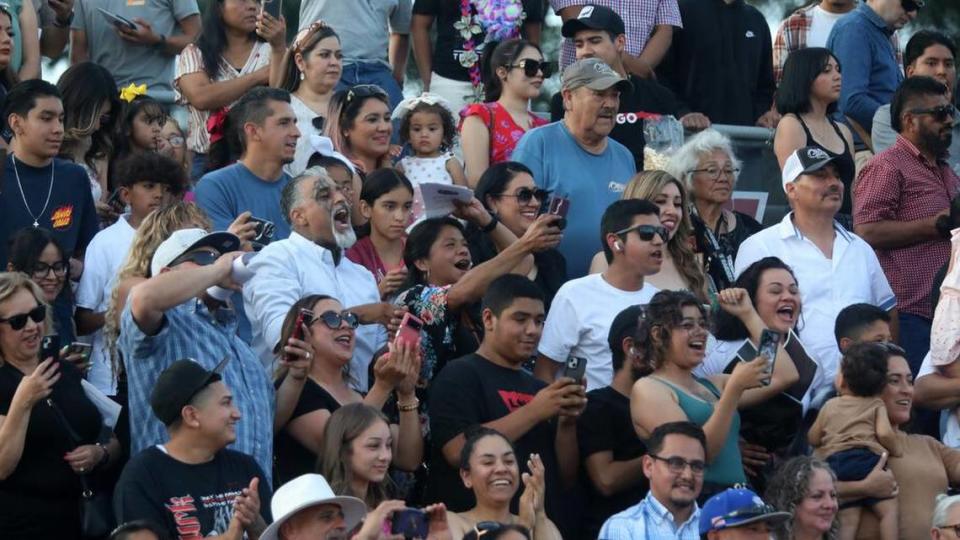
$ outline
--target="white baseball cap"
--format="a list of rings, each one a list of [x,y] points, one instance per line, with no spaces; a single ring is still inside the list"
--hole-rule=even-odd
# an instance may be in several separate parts
[[[848,171],[848,165],[839,155],[831,156],[824,150],[817,146],[807,146],[794,151],[785,161],[782,172],[782,184],[785,192],[787,185],[797,180],[801,175],[813,173],[832,163],[837,167],[837,175],[842,178],[848,173],[852,175],[852,171]]]
[[[282,485],[273,495],[271,502],[271,509],[274,522],[266,528],[260,537],[261,540],[278,540],[280,529],[284,523],[301,510],[314,506],[324,504],[338,505],[344,517],[345,530],[350,531],[366,516],[366,507],[363,501],[358,498],[350,496],[336,496],[323,476],[318,474],[304,474]]]
[[[157,247],[151,260],[151,276],[159,275],[162,269],[168,266],[180,256],[201,247],[210,247],[222,254],[231,252],[240,249],[241,243],[240,239],[231,233],[225,232],[218,232],[210,233],[198,228],[176,230]]]

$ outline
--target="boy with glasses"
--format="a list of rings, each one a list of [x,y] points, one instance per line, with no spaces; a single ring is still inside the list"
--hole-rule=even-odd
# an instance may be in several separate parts
[[[706,438],[702,429],[693,422],[666,422],[653,430],[647,444],[647,454],[642,457],[642,474],[649,480],[650,490],[639,503],[609,518],[600,531],[599,538],[603,540],[645,540],[651,538],[658,538],[682,540],[699,540],[698,527],[701,511],[696,502],[702,488],[706,461]]]
[[[614,318],[618,312],[632,305],[646,304],[658,290],[645,282],[645,277],[659,273],[667,240],[667,230],[660,225],[658,206],[649,201],[636,199],[614,201],[604,212],[600,227],[604,253],[609,266],[603,273],[590,275],[569,281],[561,287],[554,298],[545,325],[534,374],[545,382],[552,382],[560,368],[571,357],[585,358],[587,362],[586,377],[588,390],[609,386],[613,379],[612,355],[608,342],[608,333]]]

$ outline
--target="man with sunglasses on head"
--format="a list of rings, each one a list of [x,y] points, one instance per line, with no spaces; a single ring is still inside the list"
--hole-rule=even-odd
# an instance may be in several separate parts
[[[937,273],[950,258],[950,219],[940,218],[950,215],[950,204],[960,190],[960,179],[945,160],[952,142],[956,111],[949,99],[948,87],[933,78],[915,76],[905,80],[894,96],[891,105],[891,124],[899,134],[893,146],[875,156],[861,172],[854,186],[854,230],[874,247],[884,271],[898,299],[899,342],[907,351],[906,357],[915,376],[929,347],[934,308],[929,297]]]
[[[706,464],[706,438],[702,428],[690,421],[664,423],[653,430],[647,444],[647,452],[641,459],[642,472],[649,483],[650,490],[639,503],[609,518],[603,525],[598,536],[599,540],[646,540],[650,539],[699,540],[698,527],[701,511],[696,502],[701,492]]]
[[[265,474],[268,485],[272,469],[274,411],[276,399],[283,403],[295,403],[298,396],[286,394],[283,386],[275,393],[268,373],[248,345],[237,336],[237,318],[229,303],[232,292],[240,288],[233,271],[234,259],[240,256],[240,240],[229,232],[208,233],[201,229],[183,229],[174,232],[159,245],[151,261],[150,278],[132,288],[121,316],[118,346],[127,373],[131,435],[131,450],[134,454],[166,440],[167,433],[163,425],[150,410],[150,393],[159,374],[181,358],[191,358],[210,371],[225,358],[229,358],[222,372],[223,382],[235,392],[234,403],[245,420],[236,427],[236,439],[230,447],[254,458]],[[313,355],[305,343],[293,354],[308,359]]]
[[[624,21],[616,11],[600,5],[586,5],[581,8],[578,16],[565,20],[562,29],[563,36],[572,39],[577,60],[588,58],[599,58],[622,76],[628,79],[633,86],[633,92],[621,96],[616,125],[610,133],[610,137],[626,146],[634,156],[638,170],[643,169],[643,150],[645,143],[643,132],[643,117],[645,113],[672,114],[688,129],[696,131],[710,126],[710,120],[702,114],[682,109],[673,92],[652,78],[643,78],[628,72],[624,64],[627,39]],[[559,121],[563,116],[563,94],[559,92],[551,99],[551,121]]]
[[[338,300],[350,311],[359,315],[361,325],[356,332],[356,346],[350,366],[351,377],[358,391],[365,392],[368,387],[368,367],[374,356],[387,342],[386,325],[395,329],[404,310],[382,302],[374,276],[364,267],[349,260],[343,253],[357,241],[351,222],[351,209],[343,192],[322,167],[311,167],[292,180],[283,190],[280,207],[292,231],[289,238],[269,244],[251,262],[249,268],[255,275],[243,287],[244,302],[253,328],[253,347],[265,366],[272,366],[275,359],[273,351],[280,338],[283,324],[289,310],[299,299],[312,294],[326,294]]]
[[[754,234],[741,244],[735,263],[735,272],[738,276],[752,264],[766,257],[777,257],[792,269],[799,287],[802,302],[803,320],[799,335],[811,357],[819,363],[820,368],[808,391],[809,398],[830,389],[839,365],[840,353],[834,334],[834,323],[841,310],[850,304],[869,303],[895,315],[896,299],[873,250],[864,240],[846,230],[835,220],[844,196],[842,182],[847,164],[837,156],[832,157],[819,147],[809,146],[797,150],[786,160],[782,173],[782,185],[791,209],[781,222]]]
[[[564,70],[562,91],[564,112],[563,120],[530,130],[518,142],[511,159],[527,166],[532,171],[536,186],[572,200],[562,241],[558,249],[567,261],[568,277],[578,278],[587,274],[591,258],[597,251],[596,223],[608,205],[619,199],[628,181],[636,172],[636,164],[629,150],[609,136],[615,125],[621,94],[632,90],[632,84],[600,59],[590,58],[574,62]]]
[[[603,251],[609,266],[604,272],[569,281],[557,292],[548,315],[539,349],[534,374],[544,382],[552,382],[563,365],[572,357],[585,358],[587,362],[586,373],[587,389],[592,390],[610,385],[614,376],[611,351],[608,341],[609,330],[616,314],[628,306],[647,303],[659,289],[645,282],[646,277],[660,272],[668,231],[660,224],[658,207],[650,201],[639,199],[616,200],[603,214],[599,236],[603,243]]]
[[[921,76],[932,77],[947,86],[949,101],[954,102],[954,91],[957,81],[956,54],[956,45],[953,39],[938,31],[930,30],[921,30],[912,36],[906,47],[904,55],[906,77]],[[872,133],[872,138],[875,152],[880,153],[895,144],[897,134],[891,126],[890,104],[880,107],[874,115]],[[956,172],[960,175],[960,119],[955,118],[952,143],[946,160]]]

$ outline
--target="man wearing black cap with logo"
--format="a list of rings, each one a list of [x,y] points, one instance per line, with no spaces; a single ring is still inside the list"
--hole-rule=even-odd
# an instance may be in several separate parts
[[[577,60],[588,58],[599,58],[632,83],[633,92],[621,96],[619,111],[610,137],[626,146],[634,156],[639,171],[643,168],[643,149],[645,142],[643,131],[643,119],[648,114],[669,114],[678,118],[687,130],[700,130],[710,126],[710,121],[706,116],[682,108],[672,91],[653,79],[646,79],[628,73],[624,64],[626,41],[624,21],[616,12],[604,6],[586,5],[580,11],[577,17],[566,20],[562,28],[562,35],[573,40]],[[559,121],[564,115],[562,94],[558,91],[551,100],[551,121]]]
[[[233,401],[234,395],[221,379],[221,373],[230,360],[224,359],[210,372],[193,360],[177,360],[160,374],[150,396],[150,405],[155,415],[167,429],[170,438],[164,443],[148,448],[131,459],[120,477],[114,495],[114,507],[119,523],[145,519],[161,526],[174,538],[211,537],[234,540],[259,538],[269,519],[271,489],[262,470],[252,458],[225,448],[237,438],[236,425],[242,416]]]
[[[896,298],[873,250],[864,240],[844,229],[834,218],[842,203],[844,186],[840,180],[849,164],[828,154],[818,146],[799,148],[786,160],[782,173],[782,183],[792,210],[782,221],[748,238],[740,247],[735,264],[737,276],[753,263],[765,257],[777,257],[791,267],[798,284],[803,307],[804,323],[799,335],[811,357],[819,362],[820,368],[807,394],[808,398],[830,389],[839,364],[840,352],[834,336],[834,326],[839,311],[851,304],[868,303],[887,311],[895,310]]]

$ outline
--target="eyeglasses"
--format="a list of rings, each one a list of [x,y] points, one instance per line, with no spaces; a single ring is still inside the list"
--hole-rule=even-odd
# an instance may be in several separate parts
[[[956,536],[960,537],[960,523],[957,523],[959,524],[937,526],[936,528],[941,530],[948,529],[952,530],[953,534]]]
[[[513,194],[501,194],[500,197],[516,197],[518,204],[524,205],[530,203],[534,198],[541,202],[545,201],[550,194],[550,191],[538,188],[534,189],[524,187],[519,189]]]
[[[324,128],[325,124],[325,117],[318,116],[311,119],[311,123],[315,130],[322,132]]]
[[[690,468],[692,473],[696,475],[700,475],[704,473],[707,464],[701,460],[693,460],[689,461],[677,456],[666,458],[652,454],[647,454],[653,459],[666,463],[668,468],[672,473],[679,474],[683,472],[688,466]]]
[[[937,122],[944,122],[951,118],[953,118],[956,113],[956,108],[951,104],[947,104],[934,107],[924,108],[917,108],[909,110],[910,114],[921,115],[931,115]]]
[[[322,322],[329,328],[333,330],[338,330],[345,321],[349,328],[356,329],[359,325],[359,318],[354,312],[345,311],[338,313],[334,311],[326,311],[320,314],[319,316],[308,310],[303,310],[304,321],[307,326],[311,326],[318,321]]]
[[[52,264],[48,264],[43,262],[36,262],[33,266],[31,273],[32,277],[37,280],[46,278],[49,274],[52,271],[56,277],[61,277],[67,274],[69,267],[69,263],[66,261],[58,261]]]
[[[909,13],[912,12],[917,12],[925,6],[925,0],[901,0],[901,5],[905,12]]]
[[[632,226],[613,233],[624,238],[630,232],[636,231],[642,241],[652,241],[655,235],[658,235],[665,244],[668,240],[668,230],[664,227],[645,224]]]
[[[524,74],[528,77],[534,77],[537,75],[538,71],[541,72],[544,78],[549,78],[553,71],[551,62],[545,61],[540,61],[532,59],[523,59],[516,64],[508,65],[509,68],[519,68],[523,70]]]
[[[698,169],[694,169],[690,172],[701,172],[706,173],[709,178],[714,181],[719,180],[722,174],[730,178],[736,178],[740,171],[740,168],[730,168],[732,167],[721,168],[714,166]]]
[[[348,105],[357,99],[378,96],[388,100],[388,96],[387,92],[377,85],[369,84],[362,84],[351,87],[348,91],[343,105]]]
[[[200,266],[206,266],[212,264],[219,258],[220,254],[212,251],[202,250],[187,253],[176,258],[168,267],[173,267],[186,262],[192,262]]]
[[[28,318],[35,323],[40,323],[46,319],[46,305],[39,305],[27,313],[18,314],[5,319],[0,319],[0,323],[8,323],[12,330],[17,331],[23,329],[26,325]]]
[[[184,145],[184,140],[183,136],[179,135],[172,135],[167,138],[168,143],[172,146],[176,147],[180,147]]]

